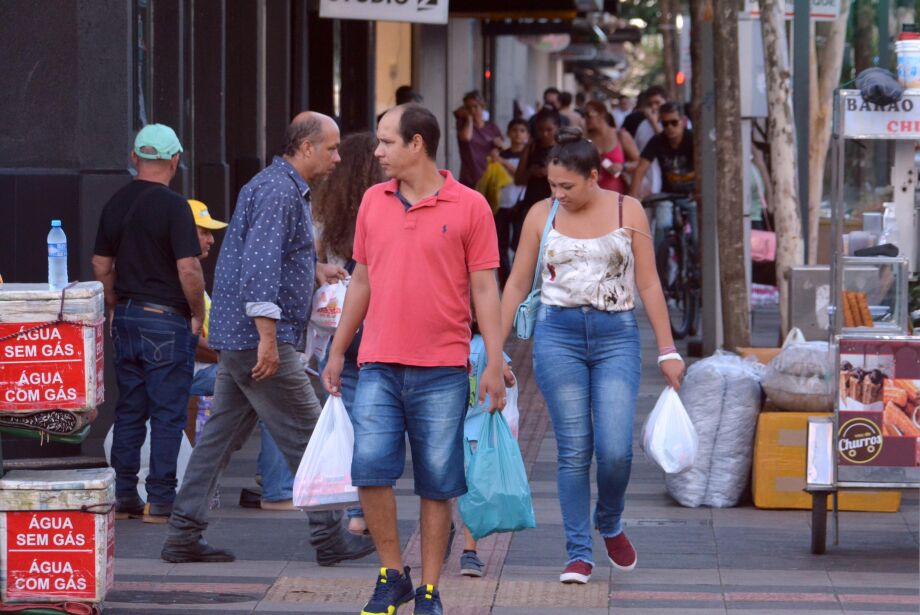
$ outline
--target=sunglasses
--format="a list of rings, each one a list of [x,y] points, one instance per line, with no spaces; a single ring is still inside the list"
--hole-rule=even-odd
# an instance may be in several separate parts
[[[662,121],[662,125],[665,127],[677,127],[680,123],[680,119],[675,119],[677,120],[666,120]]]

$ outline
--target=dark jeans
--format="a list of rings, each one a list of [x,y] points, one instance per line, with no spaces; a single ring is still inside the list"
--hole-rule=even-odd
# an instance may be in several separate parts
[[[187,420],[187,407],[192,378],[197,337],[191,333],[188,321],[179,315],[153,312],[133,305],[120,305],[116,307],[113,325],[114,363],[119,392],[115,413],[111,459],[111,464],[116,472],[116,497],[125,500],[137,498],[137,475],[140,468],[140,451],[146,436],[146,421],[151,421],[151,449],[146,487],[149,502],[167,504],[174,500],[177,486],[176,465],[182,436]]]
[[[195,446],[170,518],[167,535],[167,545],[196,542],[207,527],[208,505],[220,476],[234,452],[240,449],[252,432],[257,420],[261,420],[282,452],[291,472],[296,472],[321,410],[320,406],[298,354],[290,344],[279,344],[280,365],[277,373],[266,381],[255,382],[250,375],[257,358],[257,350],[221,351],[213,404],[213,413],[207,422]],[[311,529],[311,544],[319,551],[335,552],[345,548],[340,538],[347,532],[341,524],[342,512],[308,512]]]

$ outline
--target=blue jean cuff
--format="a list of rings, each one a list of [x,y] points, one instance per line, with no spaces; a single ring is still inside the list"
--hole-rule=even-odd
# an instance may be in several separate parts
[[[612,533],[605,533],[601,532],[600,534],[602,538],[606,539],[609,538],[613,538],[623,533],[623,529],[622,528]]]
[[[565,564],[566,567],[573,563],[577,561],[581,561],[587,563],[593,568],[595,564],[594,564],[593,560],[583,557],[578,557],[567,560]]]
[[[364,487],[394,487],[396,483],[396,479],[356,479],[352,478],[352,485],[359,488]]]

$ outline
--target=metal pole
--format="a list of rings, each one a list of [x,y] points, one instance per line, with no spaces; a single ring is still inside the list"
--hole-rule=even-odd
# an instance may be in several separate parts
[[[878,0],[878,50],[879,66],[890,71],[892,67],[891,58],[891,39],[889,27],[890,5],[890,0]],[[888,141],[876,140],[873,145],[875,153],[875,177],[877,186],[887,186],[890,167],[889,155],[890,151]]]
[[[810,0],[794,0],[795,12],[793,30],[793,106],[796,126],[797,146],[797,166],[798,194],[805,251],[805,261],[808,262],[809,212],[809,146],[810,112],[809,103],[810,89],[809,85],[810,71]]]
[[[693,77],[700,79],[702,84],[702,101],[700,107],[701,127],[693,132],[702,136],[702,167],[700,175],[702,200],[700,237],[702,245],[702,346],[703,356],[709,356],[722,346],[721,296],[719,290],[719,278],[716,209],[716,194],[715,141],[709,136],[714,134],[715,122],[715,97],[713,27],[711,21],[704,21],[693,25],[701,27],[701,53],[703,66],[708,69]]]

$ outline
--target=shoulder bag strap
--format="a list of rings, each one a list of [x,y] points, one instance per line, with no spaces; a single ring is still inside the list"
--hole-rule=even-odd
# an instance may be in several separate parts
[[[537,288],[541,276],[542,264],[542,257],[548,234],[553,225],[553,221],[557,212],[559,205],[559,200],[554,200],[544,228],[538,252],[538,258],[535,270],[531,293],[533,293]]]
[[[618,228],[622,228],[624,226],[623,221],[623,208],[624,196],[622,193],[618,193]]]
[[[114,252],[116,257],[117,258],[126,231],[137,210],[137,207],[146,195],[147,195],[159,186],[149,186],[139,193],[130,206],[128,211],[122,220],[116,242],[116,247]]]

